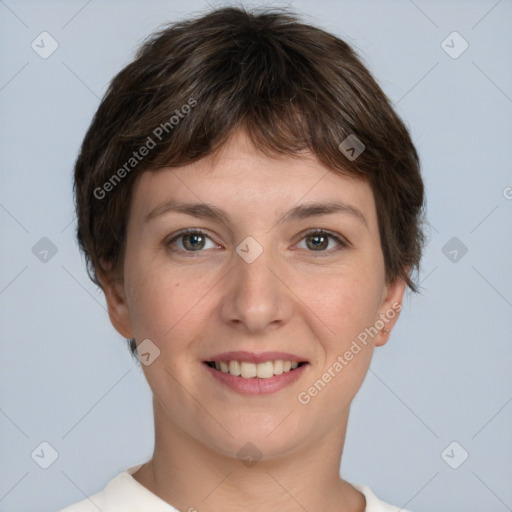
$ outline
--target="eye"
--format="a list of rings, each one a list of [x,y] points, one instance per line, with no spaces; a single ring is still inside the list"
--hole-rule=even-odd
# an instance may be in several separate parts
[[[348,247],[348,243],[344,239],[337,235],[328,231],[324,230],[312,229],[314,230],[309,230],[301,240],[306,240],[306,248],[312,250],[312,252],[331,252],[326,250],[329,246],[329,240],[335,240],[341,248]]]
[[[218,244],[214,243],[208,235],[200,229],[188,228],[180,232],[164,244],[174,250],[181,252],[201,252],[205,249],[212,248],[219,248]],[[343,238],[329,231],[316,229],[313,229],[306,232],[301,240],[306,242],[306,249],[310,250],[309,252],[329,253],[333,251],[327,251],[331,241],[335,241],[341,249],[350,245]],[[208,239],[211,243],[211,247],[207,247]],[[175,244],[177,245],[177,249],[171,248]]]
[[[198,229],[186,229],[179,233],[166,243],[167,246],[171,246],[175,241],[181,241],[181,248],[178,243],[178,249],[183,252],[199,252],[206,248],[206,240],[210,240],[212,243],[212,248],[218,247],[204,232]]]

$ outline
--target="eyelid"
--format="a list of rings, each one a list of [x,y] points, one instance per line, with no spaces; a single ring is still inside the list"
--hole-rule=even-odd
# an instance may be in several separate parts
[[[188,234],[199,234],[209,239],[216,245],[221,245],[216,242],[213,239],[206,231],[200,228],[185,228],[173,234],[168,238],[164,242],[164,246],[168,247],[181,237]],[[185,251],[181,249],[172,249],[176,252],[191,254],[195,254],[205,252],[205,250],[197,251]]]
[[[308,236],[315,235],[326,235],[336,240],[342,248],[347,248],[353,246],[345,237],[338,233],[327,229],[321,228],[311,228],[299,234],[299,242]],[[307,251],[312,253],[317,252],[320,254],[332,254],[333,250],[327,251]]]
[[[319,228],[311,228],[305,231],[304,231],[298,235],[299,238],[298,243],[308,236],[315,235],[325,235],[336,240],[341,248],[351,247],[351,243],[344,237],[340,234],[327,229]],[[209,238],[214,244],[218,245],[207,232],[200,228],[185,228],[172,235],[171,238],[164,242],[166,246],[170,246],[174,242],[184,235],[189,234],[199,234]],[[318,253],[319,256],[331,254],[337,249],[332,249],[327,251],[306,251],[312,253]],[[184,252],[190,254],[206,252],[205,250],[195,251],[185,251],[181,249],[174,249],[175,251],[183,253]]]

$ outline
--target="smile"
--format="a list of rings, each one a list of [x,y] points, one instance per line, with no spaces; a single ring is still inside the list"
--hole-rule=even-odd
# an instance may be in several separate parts
[[[289,361],[279,359],[256,363],[245,361],[235,361],[237,360],[215,362],[213,361],[205,361],[208,366],[221,372],[246,379],[268,379],[292,371],[305,364],[305,362]]]

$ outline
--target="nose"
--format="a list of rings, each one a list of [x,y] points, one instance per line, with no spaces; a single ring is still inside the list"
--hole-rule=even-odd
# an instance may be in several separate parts
[[[244,332],[253,334],[276,328],[287,323],[293,311],[292,293],[286,283],[286,270],[283,264],[278,263],[277,256],[269,249],[265,249],[252,263],[235,253],[234,267],[226,277],[224,294],[221,301],[220,310],[223,321]]]

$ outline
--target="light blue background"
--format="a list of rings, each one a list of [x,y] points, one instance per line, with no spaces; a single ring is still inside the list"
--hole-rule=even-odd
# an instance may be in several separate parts
[[[422,295],[408,297],[400,320],[388,345],[377,350],[364,386],[354,402],[341,469],[346,480],[368,484],[381,499],[417,512],[499,512],[512,510],[512,320],[512,274],[510,270],[512,242],[512,108],[512,3],[508,1],[293,1],[290,4],[309,21],[339,35],[355,45],[407,123],[420,152],[427,189],[430,237],[421,272]],[[75,225],[72,198],[72,168],[82,139],[110,79],[129,62],[142,39],[164,22],[180,19],[209,5],[203,1],[87,2],[64,1],[26,2],[8,0],[0,3],[2,62],[0,69],[1,138],[0,218],[1,242],[0,291],[1,323],[0,394],[0,512],[54,511],[100,490],[114,475],[151,456],[153,444],[151,394],[140,369],[133,362],[124,341],[110,325],[101,292],[89,281],[74,238]],[[42,31],[48,31],[60,46],[48,59],[41,59],[30,44]],[[58,451],[58,459],[47,469],[39,468],[30,454],[44,440]],[[447,466],[440,453],[455,440],[470,454],[458,470]],[[452,31],[458,31],[470,46],[458,59],[452,59],[440,45]],[[44,236],[57,246],[57,254],[44,264],[30,250]],[[468,252],[455,264],[441,250],[454,235],[468,247]]]

